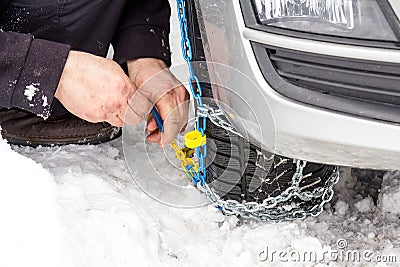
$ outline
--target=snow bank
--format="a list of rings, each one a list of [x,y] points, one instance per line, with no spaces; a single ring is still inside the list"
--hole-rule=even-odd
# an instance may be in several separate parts
[[[158,232],[154,230],[148,218],[143,217],[135,204],[116,191],[113,185],[101,179],[102,168],[107,162],[103,159],[101,164],[86,163],[91,171],[85,172],[75,161],[86,162],[78,155],[62,153],[61,149],[42,154],[44,162],[52,174],[40,164],[15,152],[2,140],[0,146],[0,161],[2,165],[0,180],[0,208],[1,212],[0,227],[0,266],[131,266],[135,264],[142,266],[159,263],[159,246],[160,242]],[[120,174],[125,172],[125,168],[114,168],[115,173]],[[36,150],[27,148],[26,152],[36,154]],[[116,151],[111,148],[106,153],[111,155]],[[48,167],[58,165],[55,170]]]
[[[138,208],[136,202],[143,202],[129,199],[120,192],[126,185],[126,181],[129,177],[123,160],[114,159],[120,152],[113,147],[73,146],[62,148],[22,148],[25,154],[35,156],[36,160],[42,161],[47,171],[39,164],[18,154],[2,143],[1,151],[2,161],[9,166],[0,185],[7,194],[1,194],[1,201],[8,209],[4,216],[9,220],[5,225],[0,221],[0,226],[8,235],[1,234],[0,244],[4,251],[12,251],[9,257],[0,257],[0,266],[124,266],[158,264],[160,260],[159,244],[159,232],[153,228],[152,218],[143,214],[144,210]],[[148,198],[137,190],[138,196]],[[17,216],[13,215],[18,211]],[[10,247],[10,243],[15,245]]]
[[[335,200],[320,217],[289,223],[261,223],[239,220],[235,217],[225,217],[212,206],[193,209],[181,209],[167,206],[146,195],[134,184],[125,164],[120,140],[97,146],[68,146],[60,148],[14,148],[20,153],[35,160],[38,164],[12,151],[3,143],[0,150],[4,164],[9,171],[2,177],[1,188],[8,187],[1,195],[8,209],[5,218],[9,218],[7,226],[0,220],[0,230],[7,229],[9,233],[6,239],[0,239],[1,251],[8,251],[9,258],[0,257],[0,266],[44,266],[155,266],[224,266],[228,265],[243,266],[291,266],[293,262],[283,262],[275,257],[273,261],[265,258],[265,251],[293,251],[297,253],[314,252],[320,256],[328,249],[336,249],[338,240],[344,240],[350,249],[368,249],[378,254],[395,255],[400,260],[398,234],[400,227],[397,216],[393,216],[360,197],[354,190],[355,181],[346,169],[342,170],[342,179],[336,188]],[[155,147],[151,149],[152,157],[157,158],[165,173],[172,177],[177,174],[161,150]],[[137,151],[137,169],[141,168],[147,157],[144,151]],[[334,266],[346,266],[349,262],[337,261],[328,258],[323,261]],[[317,262],[296,262],[297,266],[313,266]],[[17,217],[13,214],[18,210],[25,211]],[[17,203],[18,209],[14,209],[9,203]],[[17,165],[17,173],[12,167]],[[18,244],[26,244],[22,249]],[[32,217],[32,213],[41,215]]]
[[[1,140],[0,143],[0,160],[1,164],[0,187],[0,209],[1,213],[0,222],[0,266],[53,266],[60,255],[60,243],[62,230],[61,226],[61,222],[58,215],[60,208],[57,201],[58,191],[52,175],[41,166],[30,159],[26,158],[11,150],[8,144]]]
[[[145,194],[133,183],[121,154],[122,148],[119,140],[112,143],[96,146],[70,146],[59,148],[16,148],[19,152],[40,162],[44,167],[14,152],[7,146],[1,150],[6,165],[17,164],[27,166],[26,170],[17,175],[9,171],[6,176],[13,181],[22,180],[17,186],[8,189],[9,195],[15,195],[15,203],[21,203],[24,213],[28,210],[36,210],[38,222],[33,224],[23,216],[21,226],[12,225],[14,218],[7,227],[13,229],[13,233],[0,241],[3,250],[12,251],[14,255],[31,255],[15,246],[8,247],[9,241],[22,242],[28,240],[27,247],[35,249],[31,253],[38,253],[36,259],[27,258],[18,262],[14,257],[4,258],[1,266],[40,266],[146,266],[161,265],[165,266],[188,265],[198,266],[211,265],[223,265],[236,262],[240,265],[256,265],[261,263],[258,255],[267,246],[271,249],[289,248],[294,240],[308,237],[300,225],[293,223],[271,224],[259,224],[250,222],[238,227],[239,221],[236,217],[226,218],[212,206],[194,209],[180,209],[170,207],[156,201]],[[165,159],[160,164],[168,164],[161,149],[153,156]],[[38,203],[33,197],[42,196],[46,203]],[[8,217],[12,218],[15,205],[10,205]],[[142,152],[137,154],[139,159],[146,160],[146,155]],[[25,229],[23,235],[15,236],[21,227]],[[30,189],[20,195],[20,190],[28,185]],[[0,221],[1,229],[7,228]],[[49,255],[56,255],[50,262]],[[165,171],[173,175],[174,171]]]

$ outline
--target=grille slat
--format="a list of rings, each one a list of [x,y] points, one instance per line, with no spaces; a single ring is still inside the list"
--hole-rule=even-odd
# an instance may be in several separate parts
[[[328,74],[331,73],[336,73],[344,75],[352,75],[352,81],[355,77],[368,78],[366,79],[373,78],[388,80],[392,82],[400,82],[400,75],[372,71],[358,70],[346,68],[345,67],[339,68],[335,66],[331,66],[323,64],[317,64],[310,62],[296,60],[290,59],[283,57],[279,57],[271,55],[270,57],[277,67],[277,69],[289,69],[291,68],[296,70],[299,69],[299,66],[304,67],[302,70],[303,72],[305,67],[308,71],[303,74],[311,74],[310,70],[314,69],[320,71],[318,74],[322,74],[320,72],[324,71]],[[400,91],[400,87],[397,86],[393,89],[396,91]],[[362,81],[354,81],[355,84],[360,84]]]
[[[300,76],[295,74],[287,73],[278,70],[278,74],[287,79],[291,81],[299,86],[312,87],[317,83],[321,85],[321,88],[316,88],[313,90],[326,94],[343,95],[343,89],[346,89],[346,96],[351,97],[357,99],[363,99],[367,101],[375,101],[384,102],[390,104],[397,105],[400,97],[400,92],[383,92],[376,89],[370,88],[361,88],[353,85],[345,84],[340,84],[340,86],[333,82],[319,80],[315,78],[305,77]]]
[[[399,64],[383,62],[375,62],[363,60],[359,60],[346,58],[341,58],[332,56],[316,54],[285,49],[283,48],[275,49],[277,48],[266,48],[270,57],[272,56],[276,57],[287,58],[292,60],[296,60],[302,62],[313,62],[314,64],[325,65],[330,65],[339,66],[342,68],[352,69],[365,71],[372,72],[388,74],[399,75]]]

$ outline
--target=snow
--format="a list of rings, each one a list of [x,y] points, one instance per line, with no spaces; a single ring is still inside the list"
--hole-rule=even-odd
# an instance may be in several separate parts
[[[316,253],[320,260],[325,251],[338,250],[339,246],[359,251],[370,250],[376,255],[395,256],[400,262],[400,226],[398,214],[400,214],[400,172],[387,172],[377,206],[369,198],[359,195],[355,189],[357,182],[348,168],[341,168],[341,179],[335,188],[335,197],[318,218],[311,217],[300,221],[276,223],[263,223],[239,220],[235,217],[225,217],[211,205],[188,209],[178,208],[166,205],[150,197],[134,183],[125,161],[121,139],[97,146],[86,145],[45,148],[31,148],[11,147],[0,140],[0,160],[2,168],[0,178],[0,266],[85,266],[227,266],[326,266],[376,266],[378,263],[366,262],[354,263],[326,256],[321,262],[302,262],[279,258],[276,253],[273,262],[270,257],[265,258],[266,252],[295,252],[295,256],[305,252]],[[156,146],[149,145],[150,156],[157,162],[157,168],[170,180],[187,184],[183,174],[170,164],[163,151]],[[147,151],[138,148],[134,160],[137,170],[135,179],[152,179],[154,174],[147,170]],[[159,194],[169,195],[169,191],[158,187]],[[172,43],[172,50],[180,48],[178,43]],[[180,63],[182,59],[174,58],[174,64]],[[173,34],[177,32],[177,27],[172,27]],[[132,135],[144,134],[138,131]],[[387,266],[381,262],[377,266]]]
[[[392,173],[387,173],[384,178],[384,182],[382,188],[382,192],[380,200],[382,210],[389,213],[396,214],[400,214],[400,190],[398,190],[400,183],[400,179],[397,177],[400,177],[400,172],[396,172]]]
[[[9,87],[12,87],[16,85],[17,81],[18,80],[11,80],[13,81],[9,81]]]
[[[48,100],[47,96],[42,96],[42,100],[43,102],[42,106],[45,107],[49,106],[48,105]]]
[[[24,92],[24,94],[30,102],[31,101],[32,101],[34,97],[39,90],[38,86],[40,86],[41,85],[37,83],[33,83],[31,84],[26,86],[26,88]]]
[[[0,180],[0,208],[1,212],[0,229],[0,251],[2,251],[0,259],[0,266],[27,266],[31,262],[41,263],[45,266],[55,266],[56,260],[60,252],[59,247],[53,245],[61,243],[62,231],[60,218],[57,216],[60,209],[57,199],[58,195],[56,183],[53,176],[45,169],[40,165],[29,159],[11,150],[11,148],[2,141],[0,144],[0,160],[2,164]]]
[[[358,211],[361,212],[367,212],[373,210],[374,206],[374,203],[372,198],[370,197],[363,199],[359,201],[354,204]]]
[[[338,215],[342,215],[342,216],[346,215],[349,209],[349,205],[345,202],[340,200],[336,202],[335,206],[335,210]]]
[[[279,223],[263,223],[239,220],[235,217],[225,217],[212,206],[190,209],[174,208],[157,201],[147,195],[134,183],[125,163],[121,139],[97,146],[72,146],[47,148],[26,148],[14,147],[14,152],[5,142],[0,143],[0,156],[4,167],[0,181],[0,206],[2,213],[0,224],[0,250],[8,252],[0,258],[0,266],[129,266],[138,265],[187,266],[223,265],[248,266],[281,266],[282,262],[275,257],[274,261],[263,260],[261,251],[279,251],[314,252],[321,258],[324,251],[337,248],[337,239],[345,239],[351,249],[367,249],[385,255],[396,255],[400,259],[399,225],[397,216],[388,211],[389,203],[379,202],[377,207],[369,202],[369,211],[359,211],[357,206],[367,206],[354,189],[356,182],[347,169],[341,169],[342,179],[335,189],[335,198],[324,213],[316,218],[308,218],[302,221]],[[177,170],[168,162],[161,149],[150,145],[151,157],[157,160],[167,177],[176,180]],[[384,183],[391,184],[400,182],[400,173],[389,172]],[[139,172],[147,159],[145,151],[138,151],[136,159]],[[335,266],[345,266],[346,262],[324,260]],[[395,187],[390,190],[391,197],[395,193],[400,194],[400,189]],[[310,266],[306,261],[297,266]],[[346,212],[338,212],[344,204]]]

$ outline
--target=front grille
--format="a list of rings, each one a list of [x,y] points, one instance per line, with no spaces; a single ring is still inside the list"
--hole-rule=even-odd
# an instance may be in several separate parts
[[[400,123],[400,64],[359,60],[329,56],[273,47],[268,47],[261,44],[253,43],[253,47],[259,64],[266,79],[274,89],[288,97],[311,105],[370,118]]]
[[[334,94],[345,97],[350,97],[388,104],[400,105],[400,64],[395,64],[368,62],[361,62],[349,59],[345,60],[337,58],[275,49],[268,49],[268,54],[275,68],[279,75],[291,83],[317,91],[326,94]]]

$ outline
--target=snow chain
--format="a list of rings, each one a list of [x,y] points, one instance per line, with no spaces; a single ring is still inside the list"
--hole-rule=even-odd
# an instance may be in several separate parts
[[[288,221],[298,219],[304,219],[307,215],[318,216],[323,210],[324,204],[330,201],[333,195],[333,186],[338,182],[339,176],[338,166],[336,167],[323,186],[315,188],[312,192],[302,192],[299,184],[303,178],[303,170],[307,163],[306,161],[296,160],[297,167],[296,171],[292,178],[292,185],[276,197],[269,197],[261,203],[253,202],[248,202],[240,203],[235,200],[224,200],[213,191],[206,182],[206,173],[205,160],[207,151],[205,142],[201,142],[194,139],[190,142],[199,144],[195,147],[199,165],[192,160],[188,160],[183,152],[177,147],[175,142],[172,146],[178,157],[182,162],[182,167],[188,176],[200,191],[222,211],[227,215],[237,215],[245,218],[249,218],[264,221]],[[234,134],[242,137],[229,122],[225,117],[223,111],[202,103],[202,89],[198,78],[195,74],[192,64],[192,48],[189,36],[189,31],[185,0],[176,0],[182,40],[181,44],[183,57],[188,65],[190,75],[189,82],[190,88],[197,105],[197,114],[195,131],[191,132],[192,135],[198,135],[198,139],[206,140],[205,132],[207,125],[207,118],[214,124]],[[259,154],[263,155],[260,150]]]

